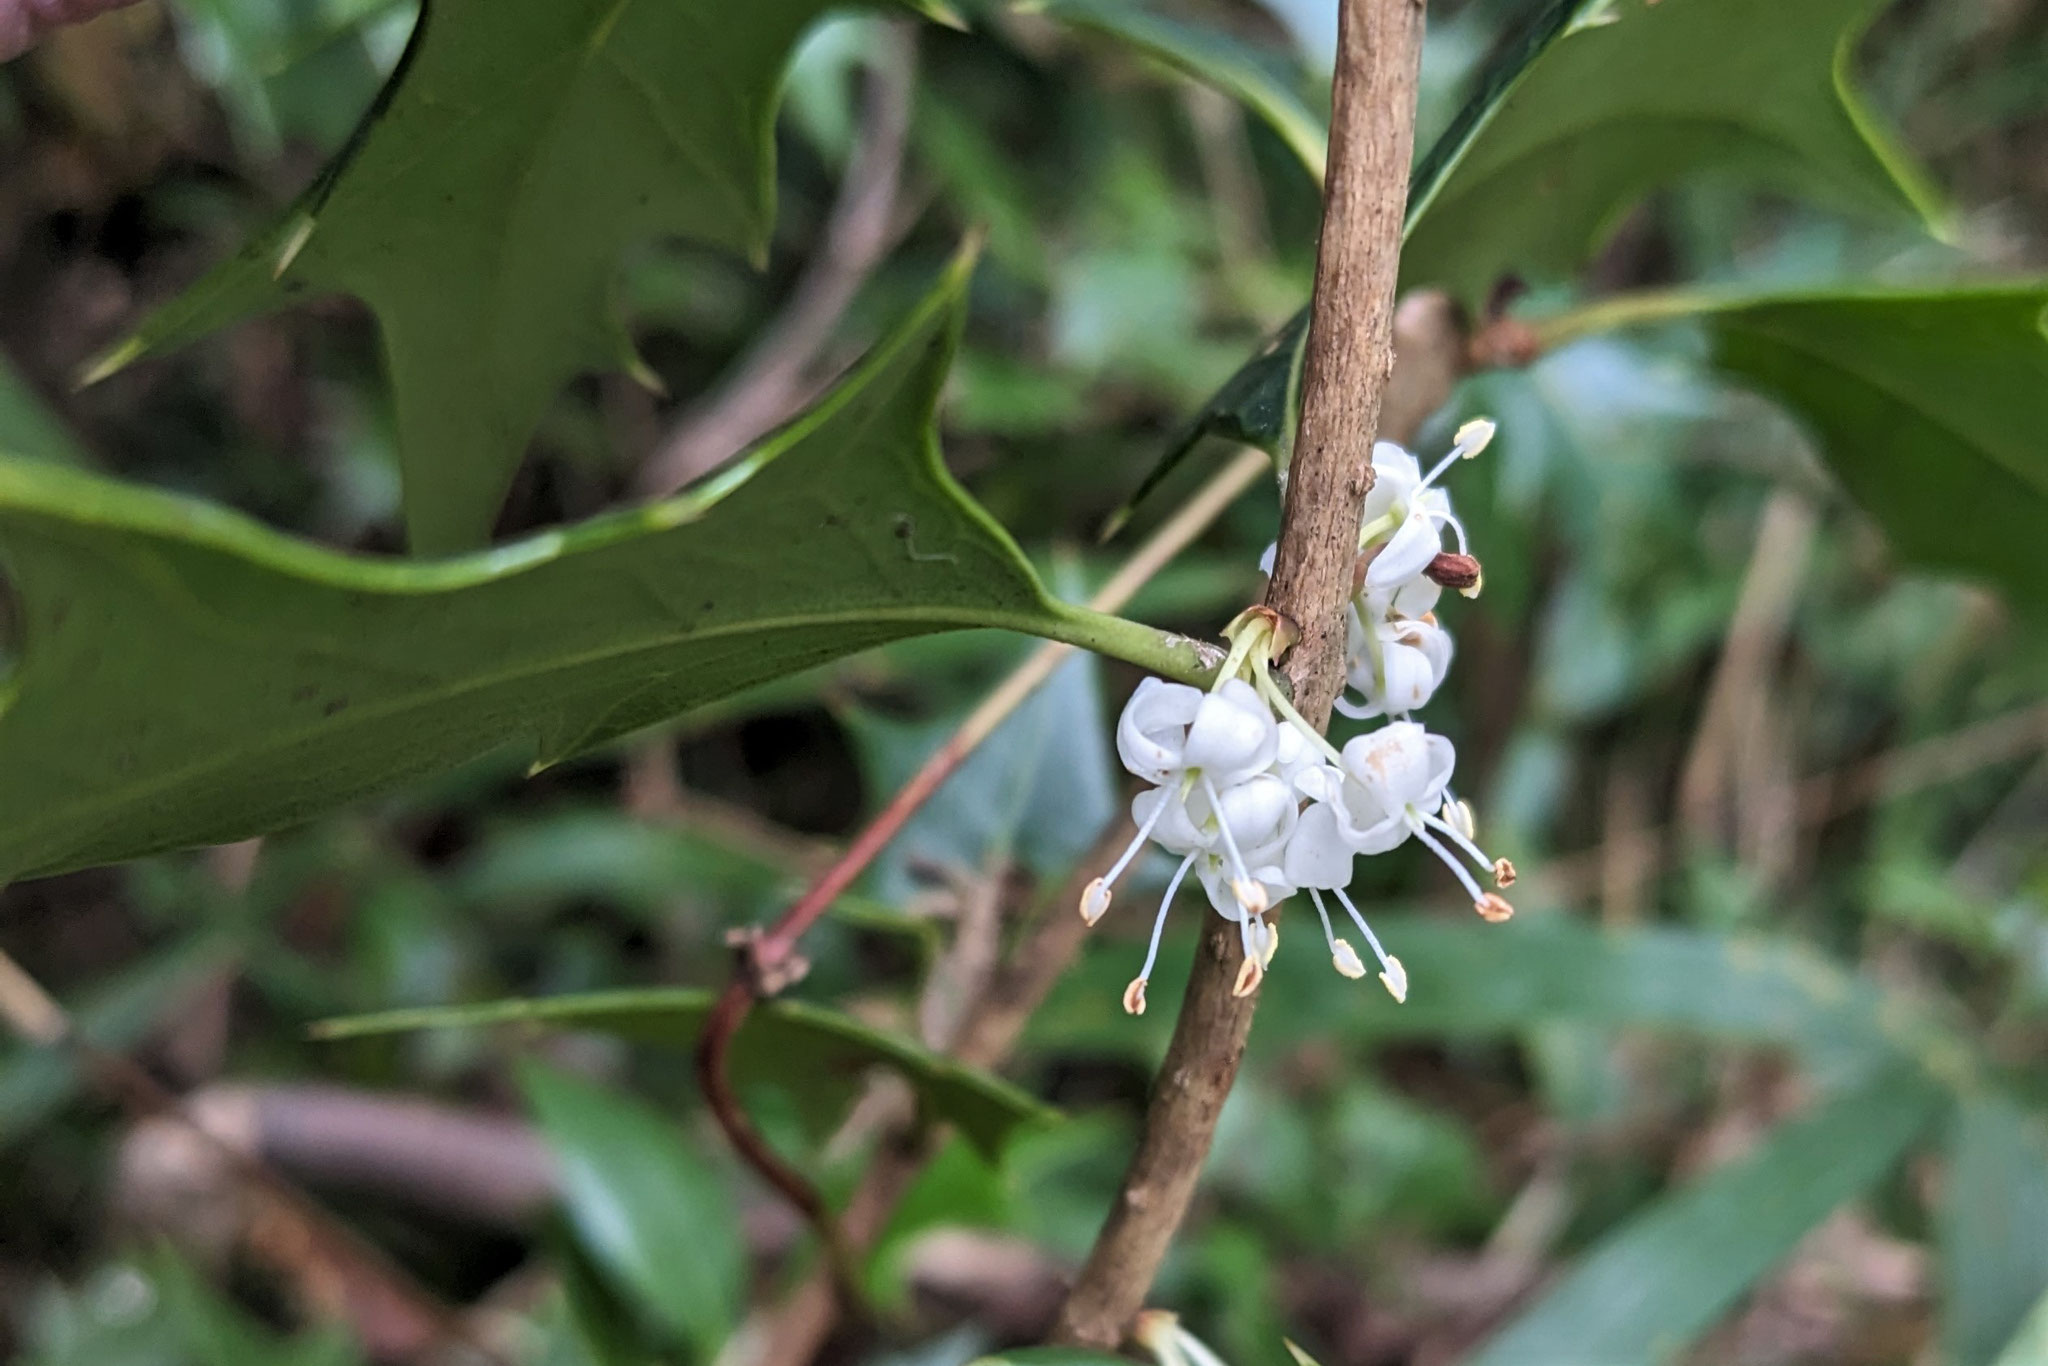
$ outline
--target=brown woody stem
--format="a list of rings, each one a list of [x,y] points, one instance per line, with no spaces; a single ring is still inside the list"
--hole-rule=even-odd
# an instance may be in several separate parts
[[[960,725],[845,851],[771,927],[741,944],[741,969],[717,1001],[695,1050],[698,1078],[709,1107],[736,1152],[805,1216],[819,1235],[844,1295],[854,1284],[848,1239],[826,1201],[813,1185],[764,1141],[738,1101],[729,1077],[729,1051],[755,1000],[800,974],[795,945],[984,739],[1052,674],[1074,647],[1052,642],[1040,647]],[[1248,449],[1241,452],[1148,539],[1090,601],[1091,608],[1115,612],[1264,473],[1268,463],[1263,453]]]
[[[1371,450],[1393,366],[1394,297],[1412,146],[1424,0],[1342,0],[1328,182],[1304,372],[1302,421],[1290,471],[1275,567],[1265,602],[1297,626],[1300,638],[1285,663],[1297,711],[1322,727],[1342,683],[1344,622],[1363,504],[1372,482]],[[1256,997],[1234,995],[1240,952],[1235,929],[1212,920],[1196,958],[1174,1035],[1156,1080],[1140,1141],[1110,1214],[1060,1317],[1058,1340],[1108,1349],[1125,1340],[1188,1207],[1245,1046]]]

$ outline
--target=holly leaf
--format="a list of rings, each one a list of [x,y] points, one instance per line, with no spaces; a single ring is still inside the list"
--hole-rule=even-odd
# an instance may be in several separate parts
[[[1290,455],[1299,406],[1299,384],[1308,328],[1308,309],[1304,307],[1273,333],[1170,442],[1128,501],[1108,519],[1100,535],[1106,541],[1125,525],[1136,508],[1160,486],[1206,436],[1213,435],[1266,450],[1284,464]],[[1412,233],[1419,207],[1427,203],[1465,154],[1505,97],[1542,53],[1593,0],[1546,0],[1486,65],[1473,92],[1449,126],[1415,168],[1410,181],[1407,230]]]
[[[1764,297],[1716,303],[1701,315],[1719,367],[1776,400],[1809,426],[1827,461],[1854,498],[1882,525],[1899,553],[1911,562],[1985,579],[2003,588],[2016,603],[2040,606],[2048,576],[2048,454],[2040,440],[2048,421],[2048,285],[2036,283],[1988,289]]]
[[[1857,42],[1889,0],[1681,0],[1608,0],[1582,6],[1499,98],[1444,174],[1413,202],[1401,273],[1405,284],[1440,286],[1467,303],[1478,303],[1502,275],[1567,279],[1591,256],[1629,207],[1653,190],[1705,171],[1723,171],[1815,202],[1873,216],[1933,222],[1941,215],[1936,194],[1866,107],[1854,88],[1853,59]]]
[[[1790,7],[1773,0],[1549,0],[1487,65],[1472,96],[1411,178],[1402,286],[1436,286],[1473,305],[1503,276],[1568,277],[1597,249],[1623,212],[1655,188],[1716,171],[1829,205],[1899,219],[1937,220],[1941,209],[1924,176],[1873,119],[1854,88],[1851,65],[1856,44],[1886,0],[1816,0]],[[1292,436],[1294,379],[1307,332],[1305,310],[1264,345],[1173,441],[1128,506],[1136,506],[1207,434],[1247,442],[1285,459]]]
[[[928,300],[819,404],[700,491],[466,557],[428,565],[343,555],[290,539],[222,509],[44,464],[0,458],[0,563],[18,599],[19,663],[0,691],[0,881],[267,832],[511,745],[543,764],[726,695],[888,641],[957,627],[992,626],[1068,640],[1173,677],[1202,677],[1192,644],[1051,599],[1014,543],[943,470],[933,430],[934,408],[953,348],[969,263],[963,256]]]
[[[354,294],[376,313],[396,411],[408,530],[415,552],[438,555],[484,544],[533,427],[565,381],[581,371],[639,367],[611,295],[621,251],[663,235],[761,257],[774,212],[773,125],[783,72],[798,37],[835,0],[760,0],[736,9],[719,0],[429,0],[399,65],[343,150],[271,226],[156,314],[87,373],[97,380],[140,356],[184,344],[232,321],[317,295]]]

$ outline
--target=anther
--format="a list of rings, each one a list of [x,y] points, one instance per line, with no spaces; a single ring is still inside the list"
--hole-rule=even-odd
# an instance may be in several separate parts
[[[1517,873],[1513,864],[1507,858],[1503,857],[1495,861],[1493,869],[1494,878],[1498,886],[1505,888],[1513,885],[1517,877]]]
[[[1474,597],[1483,579],[1483,570],[1477,558],[1465,553],[1439,552],[1423,570],[1424,575],[1441,586],[1458,590]]]
[[[1514,908],[1507,900],[1496,893],[1486,893],[1475,902],[1475,909],[1481,917],[1491,923],[1502,923],[1511,918],[1514,913]]]
[[[1354,980],[1363,978],[1366,973],[1366,968],[1356,952],[1348,942],[1339,940],[1334,943],[1332,954],[1333,965],[1340,975]]]
[[[1123,1007],[1127,1014],[1135,1016],[1144,1015],[1146,1008],[1145,993],[1148,979],[1141,976],[1132,980],[1125,989],[1122,1000]]]
[[[1405,969],[1398,958],[1389,955],[1385,960],[1385,970],[1379,974],[1381,982],[1397,1004],[1404,1004],[1408,989],[1408,980]]]
[[[1242,964],[1238,972],[1232,993],[1234,997],[1242,998],[1250,995],[1259,986],[1264,974],[1264,968],[1256,958],[1246,958]]]
[[[1085,887],[1079,902],[1078,909],[1081,916],[1088,925],[1093,926],[1106,911],[1111,901],[1112,893],[1104,878],[1096,877]]]

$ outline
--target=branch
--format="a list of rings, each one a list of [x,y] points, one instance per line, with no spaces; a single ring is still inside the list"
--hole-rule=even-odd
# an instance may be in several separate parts
[[[1011,1054],[1028,1021],[1082,948],[1089,926],[1070,910],[1097,869],[1124,847],[1135,831],[1127,816],[1113,821],[1063,885],[1039,904],[1036,922],[992,975],[957,1030],[947,1052],[960,1062],[979,1069],[995,1069]],[[853,1246],[864,1249],[874,1243],[909,1187],[939,1149],[937,1137],[904,1096],[901,1108],[887,1118],[886,1130],[847,1205],[844,1226]],[[749,1366],[808,1366],[824,1347],[841,1318],[829,1278],[814,1274],[783,1299],[759,1335],[760,1346]]]
[[[801,977],[807,967],[796,951],[798,942],[977,747],[1057,669],[1074,647],[1052,642],[1041,646],[960,725],[845,851],[769,929],[740,935],[738,972],[717,1001],[694,1052],[697,1076],[713,1115],[738,1154],[805,1216],[819,1235],[844,1295],[855,1283],[849,1239],[818,1189],[767,1144],[742,1108],[729,1076],[729,1052],[756,999],[774,994]],[[1266,472],[1268,462],[1261,452],[1248,449],[1241,452],[1141,546],[1088,603],[1095,610],[1114,613]]]
[[[860,289],[897,237],[896,208],[915,85],[916,30],[907,20],[882,23],[871,69],[862,124],[819,249],[800,277],[787,304],[721,384],[687,411],[640,472],[640,492],[663,497],[711,472],[789,416],[809,392],[806,375]]]
[[[1405,211],[1424,11],[1422,0],[1342,0],[1328,182],[1304,371],[1303,408],[1267,605],[1294,623],[1300,635],[1285,665],[1297,710],[1322,726],[1343,681],[1344,610],[1349,594],[1364,499],[1372,484],[1371,445],[1394,364],[1393,319],[1401,229]],[[1186,1212],[1245,1046],[1256,996],[1235,996],[1239,936],[1214,922],[1203,937],[1173,1036],[1155,1084],[1139,1143],[1115,1203],[1062,1314],[1056,1336],[1060,1340],[1108,1350],[1124,1340]]]

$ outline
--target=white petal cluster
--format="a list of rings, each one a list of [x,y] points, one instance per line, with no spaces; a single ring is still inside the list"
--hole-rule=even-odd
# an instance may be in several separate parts
[[[1452,868],[1482,916],[1498,922],[1513,913],[1507,900],[1481,886],[1468,862],[1506,887],[1515,875],[1507,860],[1489,860],[1475,842],[1472,812],[1449,788],[1456,757],[1451,742],[1407,718],[1431,699],[1449,669],[1453,643],[1433,615],[1442,589],[1429,575],[1450,530],[1460,556],[1468,556],[1464,529],[1437,481],[1451,465],[1484,449],[1494,425],[1475,421],[1460,429],[1453,450],[1425,474],[1411,453],[1389,442],[1375,446],[1376,481],[1360,524],[1358,585],[1350,610],[1346,674],[1350,692],[1337,706],[1353,718],[1389,718],[1386,725],[1335,750],[1297,715],[1269,675],[1265,636],[1248,652],[1239,643],[1210,691],[1148,677],[1135,691],[1118,722],[1117,749],[1124,766],[1148,785],[1131,803],[1138,834],[1109,870],[1085,889],[1079,911],[1092,925],[1111,904],[1111,887],[1150,842],[1180,859],[1155,918],[1144,964],[1123,997],[1126,1011],[1142,1013],[1169,906],[1192,871],[1215,911],[1238,924],[1245,960],[1236,987],[1241,995],[1256,987],[1278,946],[1274,908],[1300,890],[1311,894],[1336,970],[1353,979],[1366,975],[1363,959],[1333,928],[1321,892],[1333,894],[1378,961],[1381,981],[1398,1002],[1405,999],[1408,979],[1399,959],[1387,953],[1347,893],[1356,857],[1387,852],[1414,838]]]

